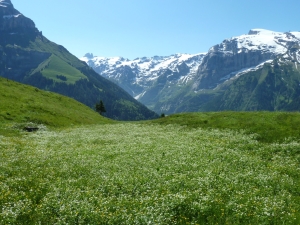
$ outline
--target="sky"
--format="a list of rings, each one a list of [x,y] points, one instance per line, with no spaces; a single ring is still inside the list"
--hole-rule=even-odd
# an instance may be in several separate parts
[[[87,53],[92,53],[96,56],[111,57],[120,56],[130,59],[134,59],[138,57],[165,56],[178,53],[194,54],[208,51],[210,47],[219,43],[228,38],[248,33],[249,29],[260,28],[281,32],[294,31],[300,31],[300,1],[296,0],[84,0],[11,0],[15,8],[35,22],[37,28],[50,40],[67,48],[71,53],[80,58]]]

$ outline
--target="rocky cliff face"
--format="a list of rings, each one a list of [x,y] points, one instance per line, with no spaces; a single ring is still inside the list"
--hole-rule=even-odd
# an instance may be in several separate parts
[[[6,46],[5,48],[1,48],[0,51],[0,76],[4,77],[18,81],[21,81],[25,76],[30,74],[31,70],[32,70],[38,67],[38,65],[51,56],[51,54],[46,52],[35,51],[25,50],[20,48],[16,46]]]
[[[13,7],[13,5],[10,0],[3,0],[1,1],[0,2],[0,21],[1,25],[0,27],[0,31],[11,32],[18,32],[23,31],[23,32],[29,29],[36,29],[35,26],[34,22],[30,19],[26,17]]]
[[[4,46],[8,44],[12,44],[25,46],[26,45],[37,36],[40,34],[38,30],[35,26],[35,23],[30,19],[26,17],[17,10],[14,7],[10,0],[0,0],[0,33],[1,31],[0,40],[0,44]]]
[[[298,32],[292,33],[282,33],[259,29],[252,29],[247,35],[243,35],[224,40],[221,44],[216,45],[212,47],[204,58],[197,72],[197,79],[193,87],[194,90],[205,89],[212,89],[223,82],[227,80],[241,70],[247,68],[253,67],[272,59],[279,55],[284,54],[294,45],[300,41]]]
[[[238,43],[233,42],[226,45],[226,51],[220,51],[220,46],[218,45],[213,47],[205,57],[204,56],[203,62],[200,66],[196,75],[200,78],[196,81],[194,86],[196,90],[203,89],[212,89],[222,82],[226,76],[236,71],[246,68],[252,67],[271,59],[274,59],[275,54],[271,52],[262,52],[258,50],[253,50],[247,51],[243,50],[239,52],[236,48]]]
[[[29,42],[34,40],[37,36],[41,36],[33,21],[22,14],[17,10],[14,7],[10,0],[0,0],[0,33],[1,31],[0,40],[0,76],[9,78],[20,81],[24,76],[28,75],[29,71],[35,68],[42,62],[48,58],[51,54],[43,52],[30,50],[26,50],[21,47],[27,46]]]

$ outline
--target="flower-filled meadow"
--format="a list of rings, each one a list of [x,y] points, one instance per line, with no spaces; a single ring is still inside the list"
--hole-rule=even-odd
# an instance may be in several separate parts
[[[262,143],[257,141],[254,134],[247,134],[241,131],[193,128],[176,125],[165,125],[134,123],[118,123],[114,124],[91,125],[57,131],[44,130],[19,136],[5,137],[0,135],[0,224],[145,224],[300,224],[300,143],[294,140],[287,140],[281,143]]]

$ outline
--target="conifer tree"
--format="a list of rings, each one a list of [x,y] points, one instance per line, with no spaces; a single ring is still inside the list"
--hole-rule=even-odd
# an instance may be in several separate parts
[[[101,101],[97,104],[96,105],[95,107],[97,112],[101,115],[103,115],[104,112],[105,114],[106,110],[104,104],[102,100],[99,100]]]

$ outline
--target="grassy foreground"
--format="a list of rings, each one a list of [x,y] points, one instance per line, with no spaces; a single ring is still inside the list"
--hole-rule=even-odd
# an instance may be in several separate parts
[[[300,224],[300,218],[300,143],[296,141],[288,141],[280,143],[266,143],[255,140],[255,135],[231,130],[203,129],[171,124],[167,125],[139,123],[119,123],[111,124],[93,125],[66,129],[62,131],[41,131],[19,137],[0,137],[0,224]]]

